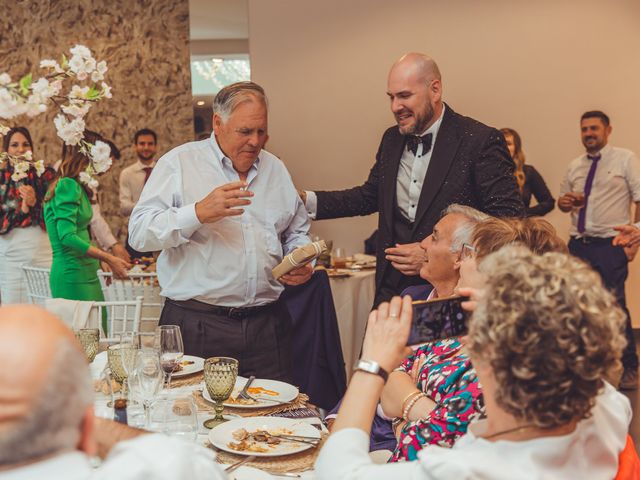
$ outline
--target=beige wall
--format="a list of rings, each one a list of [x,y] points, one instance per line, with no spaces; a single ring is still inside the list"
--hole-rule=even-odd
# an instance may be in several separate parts
[[[285,160],[298,187],[313,189],[335,189],[361,184],[371,167],[382,131],[393,122],[385,94],[387,69],[396,58],[409,50],[430,53],[439,63],[443,76],[445,100],[457,111],[497,127],[510,126],[521,132],[528,160],[538,168],[556,197],[568,161],[582,152],[578,128],[579,114],[588,109],[602,109],[611,116],[614,131],[611,142],[640,153],[640,55],[640,3],[634,0],[509,2],[496,0],[441,2],[421,0],[326,0],[320,3],[307,0],[249,0],[250,51],[253,79],[265,87],[270,98],[270,149]],[[362,240],[374,229],[377,220],[373,217],[316,222],[312,230],[353,252],[362,250]],[[634,294],[640,286],[639,259],[632,266],[627,291],[636,325],[640,325],[640,298]],[[566,237],[569,218],[556,210],[547,217]]]
[[[133,134],[140,128],[147,127],[154,129],[159,135],[159,152],[163,153],[174,146],[193,139],[193,114],[191,100],[191,83],[189,57],[189,19],[188,0],[114,0],[104,3],[87,0],[58,0],[54,2],[39,0],[29,0],[11,8],[4,8],[0,21],[0,71],[8,71],[13,78],[18,78],[31,70],[35,73],[40,59],[57,57],[78,43],[88,46],[98,60],[106,60],[109,68],[104,80],[112,86],[113,98],[102,102],[92,109],[87,118],[87,127],[100,133],[112,140],[120,147],[123,157],[101,180],[101,209],[115,234],[121,231],[125,220],[119,215],[118,182],[120,170],[136,158],[131,146]],[[33,134],[36,157],[54,163],[60,156],[61,142],[56,135],[52,120],[56,113],[53,108],[47,114],[34,118],[20,118],[14,123],[27,126]]]

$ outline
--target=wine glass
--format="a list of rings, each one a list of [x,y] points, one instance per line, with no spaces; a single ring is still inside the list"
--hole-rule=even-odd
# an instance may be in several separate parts
[[[156,348],[159,352],[161,365],[167,376],[167,388],[170,387],[172,373],[178,369],[179,363],[182,359],[184,352],[183,340],[179,326],[173,325],[164,325],[156,327],[155,344]]]
[[[132,371],[137,351],[132,344],[123,343],[125,344],[116,344],[109,347],[107,351],[108,364],[111,374],[116,381],[122,385],[122,395],[125,399],[127,396],[127,379],[130,371]]]
[[[238,372],[238,360],[227,357],[212,357],[205,360],[204,367],[204,379],[207,390],[211,398],[215,403],[215,417],[204,422],[205,428],[212,428],[226,421],[222,414],[224,407],[223,403],[229,398],[234,388]]]
[[[197,409],[192,395],[178,395],[156,401],[150,407],[150,420],[149,429],[152,431],[160,432],[173,437],[177,437],[193,441],[197,439],[198,432]]]
[[[129,384],[131,393],[140,399],[143,405],[145,416],[145,428],[149,428],[150,422],[149,410],[151,404],[155,399],[162,387],[164,379],[164,373],[161,366],[159,356],[156,350],[146,348],[138,351],[133,370],[129,377]]]
[[[91,364],[93,362],[98,351],[99,342],[100,334],[99,329],[95,328],[86,328],[84,329],[79,329],[74,332],[76,337],[81,345],[88,360]]]

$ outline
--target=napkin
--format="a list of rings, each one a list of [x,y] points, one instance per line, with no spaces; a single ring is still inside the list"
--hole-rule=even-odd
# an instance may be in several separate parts
[[[319,240],[319,241],[311,243],[302,247],[297,248],[285,257],[280,264],[272,269],[272,273],[275,279],[278,279],[294,269],[307,264],[315,259],[324,253],[328,251],[327,246],[324,240]]]

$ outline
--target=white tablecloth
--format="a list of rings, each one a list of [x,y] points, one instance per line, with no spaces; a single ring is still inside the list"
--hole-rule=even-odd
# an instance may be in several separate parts
[[[367,270],[359,272],[354,272],[351,277],[329,279],[340,332],[341,343],[347,374],[347,380],[349,380],[354,366],[359,357],[369,314],[374,301],[375,289],[375,270]]]

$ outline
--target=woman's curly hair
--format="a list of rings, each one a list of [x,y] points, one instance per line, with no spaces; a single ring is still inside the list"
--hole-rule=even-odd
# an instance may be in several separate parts
[[[471,319],[468,344],[473,358],[491,365],[496,382],[496,400],[501,407],[514,416],[544,428],[558,426],[588,417],[607,372],[619,366],[622,349],[626,343],[623,333],[625,316],[611,293],[604,287],[600,278],[586,263],[563,253],[547,253],[540,256],[523,247],[509,246],[485,258],[479,267],[488,277],[486,291]]]

